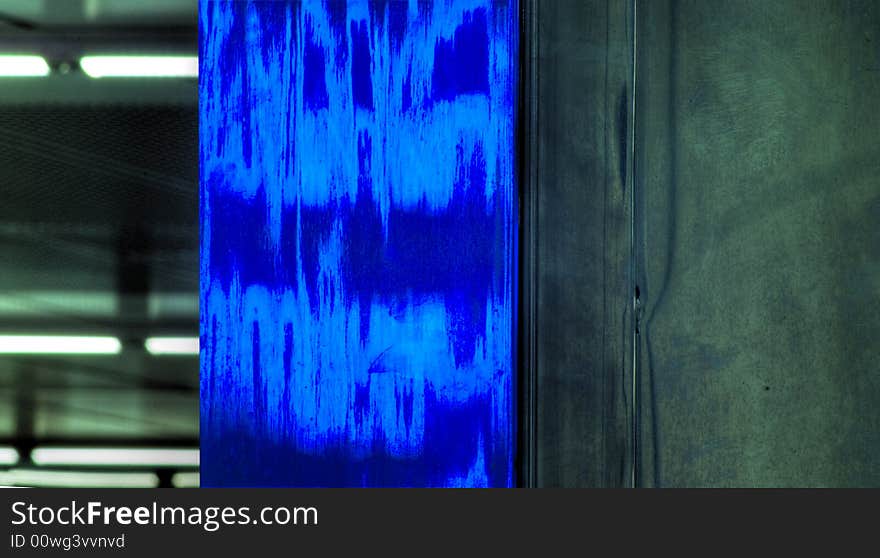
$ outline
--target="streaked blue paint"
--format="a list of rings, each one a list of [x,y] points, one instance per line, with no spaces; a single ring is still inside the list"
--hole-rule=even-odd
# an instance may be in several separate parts
[[[216,2],[200,2],[201,266],[202,363],[201,430],[202,486],[512,486],[515,442],[515,295],[517,218],[515,140],[517,6],[488,0],[321,2]]]

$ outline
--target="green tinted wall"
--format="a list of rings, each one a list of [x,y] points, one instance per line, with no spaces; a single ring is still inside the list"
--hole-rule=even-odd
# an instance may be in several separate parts
[[[880,322],[880,3],[790,1],[641,2],[637,127],[640,284],[645,304],[640,346],[642,430],[641,483],[662,486],[880,486],[880,375],[878,335]]]
[[[535,128],[533,197],[526,200],[535,224],[531,254],[535,267],[527,277],[524,316],[534,317],[533,361],[526,362],[535,373],[533,483],[539,486],[626,486],[632,483],[633,426],[636,422],[636,484],[643,486],[880,486],[880,348],[880,6],[877,2],[597,0],[537,2]],[[633,358],[637,379],[633,412]]]

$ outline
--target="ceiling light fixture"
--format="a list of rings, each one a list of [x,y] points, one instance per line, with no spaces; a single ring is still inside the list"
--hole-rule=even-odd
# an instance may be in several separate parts
[[[50,74],[50,68],[46,60],[42,56],[34,55],[22,55],[0,54],[0,77],[42,77]]]
[[[0,354],[16,354],[20,355],[31,354],[117,354],[121,352],[122,346],[119,338],[106,336],[77,336],[55,335],[0,335]]]
[[[195,356],[199,355],[200,346],[198,337],[152,337],[146,339],[144,345],[146,350],[151,354],[156,356],[177,355],[186,355]]]
[[[200,488],[200,476],[198,472],[182,472],[180,473],[175,473],[171,479],[172,486],[176,488]]]
[[[65,447],[48,447],[42,446],[32,450],[31,459],[35,464],[43,466],[76,466],[111,467],[199,467],[199,449],[181,448],[85,448]]]
[[[67,488],[156,488],[159,483],[158,477],[155,473],[137,472],[97,472],[59,471],[28,469],[13,469],[6,471],[0,471],[0,485],[15,487],[44,487]]]
[[[14,465],[18,463],[20,457],[18,452],[15,448],[3,446],[0,446],[0,465],[5,466],[9,466]]]
[[[194,56],[144,56],[140,55],[126,56],[117,56],[91,55],[80,58],[80,67],[89,77],[96,78],[119,77],[184,78],[194,78],[198,76],[198,58]]]

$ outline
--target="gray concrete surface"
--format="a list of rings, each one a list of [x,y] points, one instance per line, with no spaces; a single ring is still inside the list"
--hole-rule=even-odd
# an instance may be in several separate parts
[[[647,486],[880,486],[880,159],[880,3],[784,0],[688,1],[640,2],[637,112],[640,286],[645,306],[640,338],[641,484]]]
[[[627,158],[630,57],[628,3],[615,0],[564,0],[538,3],[538,73],[537,128],[532,138],[537,142],[536,219],[537,240],[533,257],[536,265],[534,318],[537,333],[534,371],[537,377],[536,464],[535,484],[542,487],[623,486],[626,480],[628,438],[625,370],[630,369],[626,341],[629,270],[629,215]]]

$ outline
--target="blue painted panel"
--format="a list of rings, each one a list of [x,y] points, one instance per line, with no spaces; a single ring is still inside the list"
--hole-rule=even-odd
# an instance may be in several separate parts
[[[200,2],[201,270],[202,362],[201,389],[202,486],[512,486],[515,443],[515,359],[517,198],[515,131],[518,20],[516,3],[490,0],[321,2]]]

